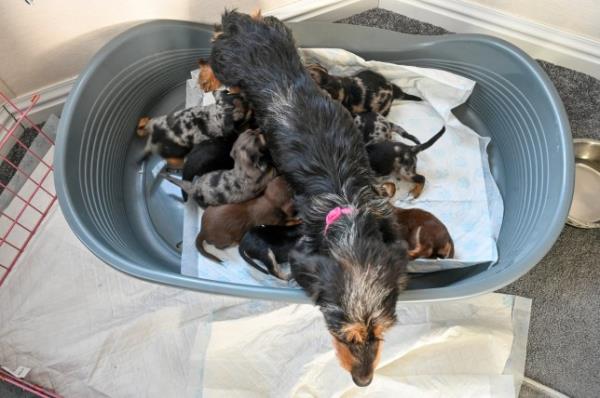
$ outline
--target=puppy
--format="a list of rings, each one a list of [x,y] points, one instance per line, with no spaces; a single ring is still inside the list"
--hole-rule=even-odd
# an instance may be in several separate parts
[[[221,87],[221,82],[216,78],[208,61],[204,59],[199,59],[199,69],[198,84],[204,92],[213,92]]]
[[[396,133],[418,145],[421,142],[415,137],[407,132],[401,127],[389,121],[383,116],[375,112],[373,111],[360,113],[354,116],[354,123],[358,130],[362,132],[364,141],[367,145],[383,141],[393,141],[393,134]]]
[[[200,177],[210,172],[218,170],[231,170],[234,166],[234,161],[230,154],[236,138],[234,135],[226,137],[220,137],[204,141],[194,146],[185,158],[182,173],[182,179],[185,181],[193,181],[194,177]],[[187,201],[187,193],[182,190],[183,199]]]
[[[233,169],[213,171],[195,179],[191,182],[177,179],[163,172],[163,177],[177,185],[190,196],[202,207],[244,202],[258,196],[275,176],[268,153],[264,136],[257,130],[247,130],[238,137],[234,144],[230,154],[234,161]]]
[[[215,75],[225,86],[239,86],[252,105],[258,121],[266,135],[271,155],[278,170],[287,180],[295,193],[294,201],[302,222],[302,237],[288,256],[293,277],[319,307],[323,314],[341,364],[348,371],[357,385],[365,386],[370,383],[379,359],[384,334],[395,322],[396,301],[400,292],[406,285],[407,243],[398,240],[397,226],[389,200],[380,197],[375,187],[378,183],[370,167],[362,135],[354,125],[351,115],[341,104],[322,92],[310,77],[301,60],[290,30],[280,21],[273,17],[253,17],[229,10],[222,17],[220,30],[214,40],[210,60]]]
[[[273,225],[260,225],[249,230],[242,239],[239,245],[239,254],[246,262],[261,272],[273,275],[280,279],[289,280],[290,275],[284,274],[279,263],[284,263],[288,261],[288,257],[290,250],[294,247],[301,236],[301,230],[300,225],[287,226]],[[267,267],[268,272],[255,262],[254,259],[259,260]]]
[[[454,243],[445,225],[436,217],[431,213],[421,209],[416,208],[410,209],[403,209],[395,207],[394,212],[397,221],[402,234],[408,238],[409,248],[408,254],[411,259],[421,258],[454,258]],[[386,182],[381,185],[382,191],[382,195],[391,199],[395,195],[396,187],[393,182]]]
[[[143,118],[138,121],[137,135],[141,137],[147,137],[147,142],[140,162],[144,161],[153,153],[157,154],[166,159],[168,164],[172,168],[182,168],[184,158],[194,145],[212,138],[225,137],[237,134],[249,120],[251,113],[247,102],[239,94],[231,94],[223,90],[215,92],[216,103],[206,106],[197,106],[154,118]]]
[[[255,226],[263,224],[272,225],[283,225],[294,213],[292,194],[284,178],[280,176],[275,178],[268,184],[264,194],[257,198],[242,203],[225,205],[207,208],[203,214],[201,224],[201,229],[196,240],[196,246],[199,252],[206,257],[220,263],[220,259],[206,251],[204,247],[204,242],[211,243],[220,250],[239,243],[245,233]]]
[[[420,258],[454,258],[454,243],[445,225],[436,217],[431,213],[417,208],[407,209],[395,208],[394,210],[398,223],[406,227],[408,239],[409,247],[408,255],[413,259]]]
[[[330,75],[325,67],[319,64],[309,64],[306,67],[309,72],[311,77],[319,87],[334,99],[340,101],[351,113],[355,114],[372,111],[384,115],[388,114],[394,99],[417,101],[423,100],[416,96],[405,93],[396,85],[390,82],[379,73],[369,70],[364,70],[350,77],[343,77]]]
[[[417,160],[417,155],[431,146],[445,133],[445,126],[442,129],[426,142],[418,145],[410,146],[399,142],[387,141],[378,142],[373,144],[367,145],[366,149],[368,154],[371,167],[377,176],[391,176],[415,183],[414,187],[410,192],[414,198],[418,198],[421,194],[423,190],[425,182],[425,177],[416,172]]]

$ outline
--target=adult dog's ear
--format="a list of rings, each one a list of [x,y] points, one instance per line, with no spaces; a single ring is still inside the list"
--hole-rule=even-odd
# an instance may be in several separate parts
[[[313,301],[318,304],[324,301],[324,295],[330,293],[331,283],[329,283],[335,276],[336,271],[339,271],[339,266],[329,257],[317,254],[307,254],[301,250],[297,249],[290,250],[289,257],[288,257],[293,277],[302,288],[307,291]]]

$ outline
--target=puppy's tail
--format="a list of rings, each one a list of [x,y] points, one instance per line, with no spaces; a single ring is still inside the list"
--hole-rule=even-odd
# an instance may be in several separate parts
[[[223,263],[221,262],[223,261],[214,255],[206,251],[204,244],[205,239],[203,234],[201,231],[197,236],[196,241],[196,245],[198,252],[203,255],[203,256],[212,260],[220,264]]]
[[[392,131],[409,140],[418,145],[421,144],[420,140],[414,136],[409,133],[401,127],[399,125],[393,124],[392,125]]]
[[[394,84],[392,84],[393,92],[393,98],[396,99],[414,101],[423,101],[420,97],[408,94],[404,92],[401,88]]]
[[[254,268],[263,273],[268,275],[270,273],[264,269],[256,263],[253,259],[249,257],[245,251],[245,249],[244,251],[240,245],[238,249],[240,256],[250,265]]]
[[[191,195],[191,191],[193,190],[193,182],[178,179],[172,176],[165,171],[160,171],[159,175],[168,181],[179,187],[189,195]]]
[[[437,133],[430,139],[424,143],[417,145],[413,146],[410,150],[414,153],[418,153],[427,149],[432,146],[435,142],[441,138],[445,131],[445,126],[443,126],[441,130]]]

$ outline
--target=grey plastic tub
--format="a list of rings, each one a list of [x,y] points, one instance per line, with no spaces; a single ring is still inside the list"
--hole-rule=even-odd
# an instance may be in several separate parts
[[[180,194],[169,184],[154,184],[146,170],[157,167],[156,158],[141,168],[135,164],[143,145],[134,133],[138,118],[147,114],[162,114],[184,106],[185,81],[199,58],[209,55],[212,27],[193,23],[170,21],[153,21],[133,28],[114,39],[95,56],[80,76],[65,105],[58,134],[55,164],[55,176],[59,202],[69,224],[81,241],[104,262],[130,275],[158,283],[205,292],[259,298],[302,302],[309,300],[301,290],[290,288],[266,288],[182,276],[179,272],[180,258],[177,246],[182,234],[182,205],[170,196]],[[462,121],[483,135],[492,137],[490,160],[494,175],[504,199],[505,215],[498,242],[499,262],[491,268],[488,264],[414,277],[409,288],[399,299],[405,301],[454,299],[496,290],[510,283],[530,270],[551,248],[564,224],[572,198],[574,175],[571,135],[565,111],[553,86],[538,64],[520,50],[501,40],[481,35],[415,36],[356,26],[320,23],[291,24],[299,46],[344,48],[368,59],[448,70],[475,80],[477,86],[468,102],[454,111]]]

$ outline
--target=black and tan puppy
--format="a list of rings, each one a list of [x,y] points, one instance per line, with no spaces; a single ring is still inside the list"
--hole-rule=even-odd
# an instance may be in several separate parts
[[[354,116],[354,122],[356,127],[362,132],[364,141],[367,145],[370,144],[382,141],[389,141],[393,140],[394,132],[416,144],[420,144],[420,141],[401,127],[391,122],[380,114],[371,111],[360,113]]]
[[[442,129],[426,142],[418,145],[410,146],[399,142],[389,141],[383,141],[372,144],[366,147],[371,167],[377,176],[389,176],[415,183],[414,187],[411,191],[412,196],[415,198],[419,197],[423,190],[426,179],[423,175],[417,173],[417,155],[421,152],[432,146],[445,132],[445,126]]]
[[[138,121],[137,135],[141,137],[147,137],[147,142],[140,162],[145,160],[153,153],[157,154],[166,159],[170,168],[182,168],[184,161],[184,157],[189,153],[193,146],[210,139],[220,137],[228,137],[232,135],[237,135],[250,119],[251,113],[247,102],[238,94],[231,94],[224,90],[219,90],[214,93],[216,103],[210,105],[192,107],[169,114],[153,118],[143,118]]]
[[[369,385],[378,362],[384,333],[394,324],[396,303],[399,292],[406,286],[406,242],[398,241],[396,224],[391,205],[378,195],[375,177],[370,167],[362,135],[354,125],[351,115],[340,103],[331,99],[312,80],[302,62],[290,30],[280,21],[272,17],[251,16],[234,12],[226,12],[214,40],[210,61],[217,79],[227,86],[239,86],[250,102],[267,137],[270,152],[277,168],[284,176],[295,193],[294,201],[301,219],[303,236],[289,256],[293,277],[321,309],[342,366],[350,372],[355,383],[360,386]]]
[[[194,146],[190,152],[186,155],[182,172],[182,180],[192,182],[195,177],[200,177],[210,172],[218,170],[231,170],[234,166],[234,160],[230,155],[234,143],[237,137],[233,135],[226,137],[220,137],[204,141]],[[183,199],[187,201],[187,193],[182,190]]]
[[[280,279],[288,280],[291,276],[283,272],[280,264],[288,262],[289,253],[301,237],[301,229],[300,225],[285,226],[275,225],[262,225],[253,228],[245,234],[239,245],[239,254],[246,262],[261,272],[273,275]],[[267,267],[266,271],[259,265],[254,260],[259,260]]]
[[[234,163],[233,169],[212,171],[196,178],[191,182],[176,179],[168,174],[162,173],[163,177],[177,185],[196,201],[202,207],[236,203],[240,203],[259,196],[264,190],[267,185],[275,176],[264,138],[259,130],[247,130],[238,137],[233,146],[231,153]]]
[[[422,101],[419,97],[405,93],[396,85],[390,82],[379,73],[369,70],[364,70],[350,77],[345,77],[330,75],[325,67],[319,64],[310,64],[306,66],[312,78],[318,86],[334,99],[340,101],[351,113],[355,114],[372,111],[381,114],[385,116],[389,113],[393,100],[397,99],[401,100]]]

